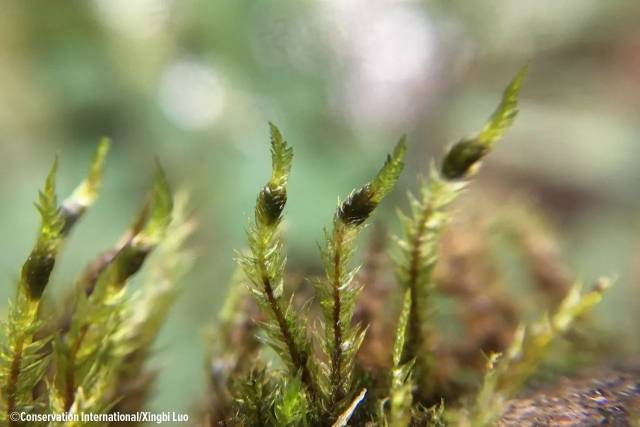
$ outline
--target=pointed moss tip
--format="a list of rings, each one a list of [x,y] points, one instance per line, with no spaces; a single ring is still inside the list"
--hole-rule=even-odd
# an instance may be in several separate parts
[[[111,138],[107,136],[102,136],[99,141],[99,146],[106,146],[107,149],[108,147],[112,142]]]
[[[404,133],[396,144],[393,151],[392,155],[388,156],[391,158],[395,158],[403,160],[406,155],[407,147],[407,137]]]
[[[394,151],[402,152],[406,151],[406,146],[407,136],[406,134],[402,134],[397,144]]]
[[[516,76],[514,80],[523,80],[526,76],[531,66],[532,62],[532,60],[527,60],[521,67],[516,75]]]
[[[161,199],[163,205],[165,205],[163,210],[170,212],[171,211],[172,201],[171,190],[166,173],[164,169],[158,159],[156,159],[156,168],[154,176],[154,199]]]
[[[155,168],[154,175],[155,179],[166,181],[166,174],[162,165],[161,161],[156,157],[154,160]]]
[[[344,202],[340,204],[336,213],[337,217],[344,223],[351,226],[358,226],[364,223],[382,200],[394,187],[404,167],[404,159],[406,152],[405,138],[403,137],[396,145],[392,153],[388,155],[383,166],[375,177],[370,182],[359,188],[352,191]]]
[[[41,206],[44,205],[53,205],[57,210],[56,193],[56,179],[58,167],[58,156],[56,155],[48,173],[45,182],[44,190],[40,192],[39,202]]]
[[[528,69],[529,64],[525,64],[510,82],[503,92],[501,102],[491,116],[480,133],[476,137],[463,139],[448,150],[442,164],[441,171],[445,178],[450,179],[466,178],[474,172],[482,159],[490,152],[494,144],[503,137],[506,132],[512,125],[518,113],[518,99],[521,86]]]
[[[268,122],[269,125],[271,137],[271,144],[282,144],[286,143],[283,140],[282,134],[278,127],[272,122]]]
[[[379,202],[393,189],[403,170],[405,165],[404,160],[406,153],[406,142],[404,136],[396,145],[392,153],[388,155],[384,165],[373,180],[371,184],[372,190],[372,196],[375,201]]]
[[[156,191],[161,193],[165,196],[171,197],[171,191],[168,179],[165,170],[160,161],[156,158],[155,162],[154,183],[154,187]]]
[[[108,153],[112,144],[111,139],[107,137],[103,137],[99,140],[93,162],[94,168],[101,168]]]
[[[59,164],[59,158],[57,154],[56,154],[53,161],[51,166],[47,177],[47,181],[51,180],[55,180],[55,176],[56,176]]]

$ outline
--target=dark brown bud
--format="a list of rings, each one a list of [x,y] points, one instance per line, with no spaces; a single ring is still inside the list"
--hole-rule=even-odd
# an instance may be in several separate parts
[[[474,139],[470,140],[463,140],[454,145],[448,152],[445,157],[442,164],[442,173],[446,179],[456,179],[463,178],[470,173],[474,165],[478,163],[489,151],[489,147],[485,144],[483,144]]]
[[[365,186],[352,192],[349,196],[338,208],[337,215],[341,221],[348,225],[357,226],[365,222],[377,205],[379,203],[373,200],[373,194],[369,185],[365,185]]]
[[[114,271],[112,279],[115,286],[122,287],[126,282],[126,281],[140,270],[146,258],[149,254],[151,249],[135,247],[128,243],[117,256],[113,265]]]
[[[282,186],[273,188],[269,185],[266,185],[261,191],[258,197],[257,208],[259,211],[258,217],[263,219],[266,225],[272,225],[279,219],[283,211],[287,201],[287,194],[286,187]]]
[[[24,285],[25,285],[30,299],[39,301],[45,288],[49,281],[50,276],[55,264],[55,257],[47,252],[42,253],[34,251],[32,252],[23,266],[21,274]]]

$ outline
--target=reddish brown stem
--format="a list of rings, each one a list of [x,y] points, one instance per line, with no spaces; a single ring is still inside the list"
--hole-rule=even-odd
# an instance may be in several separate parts
[[[330,382],[332,391],[331,398],[333,407],[342,399],[341,380],[342,347],[343,338],[341,324],[341,295],[340,291],[342,271],[342,256],[343,252],[342,247],[344,239],[344,231],[341,226],[336,226],[340,228],[335,230],[334,235],[333,279],[332,283],[333,291],[333,304],[332,321],[334,345],[331,357],[331,367]]]
[[[297,369],[301,371],[301,377],[302,381],[314,396],[316,391],[310,371],[307,365],[307,356],[299,351],[298,346],[292,334],[287,325],[284,313],[278,299],[274,295],[270,279],[267,274],[263,270],[261,280],[271,309],[273,313],[290,355],[293,363]]]
[[[75,400],[75,371],[76,357],[88,330],[89,325],[85,324],[81,328],[79,337],[70,348],[69,353],[69,358],[67,368],[65,375],[65,411],[69,411]]]
[[[421,213],[414,239],[411,243],[409,275],[408,280],[408,286],[411,296],[411,303],[409,317],[409,330],[405,358],[405,362],[417,356],[417,350],[423,337],[423,320],[420,312],[419,303],[419,296],[418,281],[419,277],[420,263],[422,256],[422,240],[426,231],[426,226],[432,209],[428,205]]]
[[[17,425],[17,421],[12,420],[11,414],[15,412],[16,406],[16,395],[19,375],[21,368],[25,336],[21,336],[17,339],[14,357],[11,363],[7,385],[7,418],[9,421],[9,426]]]

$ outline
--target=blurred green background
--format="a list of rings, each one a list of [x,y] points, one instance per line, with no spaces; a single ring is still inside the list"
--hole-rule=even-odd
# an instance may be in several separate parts
[[[496,151],[481,181],[535,197],[558,225],[568,261],[585,280],[600,274],[616,274],[621,285],[604,302],[613,328],[632,328],[639,298],[633,270],[638,258],[640,155],[640,2],[625,0],[449,1],[375,0],[274,1],[152,0],[34,1],[0,0],[0,206],[2,211],[0,269],[6,280],[0,294],[4,302],[12,293],[19,266],[31,247],[38,219],[32,203],[55,154],[60,155],[59,194],[64,197],[82,177],[99,137],[109,135],[113,140],[102,197],[72,237],[54,277],[56,293],[71,285],[83,264],[112,244],[127,226],[149,187],[156,157],[162,162],[175,188],[189,188],[200,227],[192,243],[200,258],[164,331],[154,363],[163,368],[153,409],[184,411],[193,409],[202,399],[204,387],[204,332],[218,311],[233,267],[233,250],[244,247],[244,231],[256,192],[268,176],[268,120],[277,124],[296,151],[286,227],[291,265],[317,265],[316,242],[335,207],[336,199],[372,175],[400,135],[407,132],[410,145],[409,164],[401,186],[415,189],[415,177],[449,143],[478,129],[496,105],[503,87],[524,63],[531,61],[516,125]],[[379,218],[393,219],[393,205],[405,205],[402,191],[397,191]]]

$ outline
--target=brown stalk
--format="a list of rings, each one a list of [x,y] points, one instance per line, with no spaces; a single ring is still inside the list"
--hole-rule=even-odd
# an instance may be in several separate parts
[[[418,227],[414,238],[411,243],[410,260],[408,283],[412,302],[410,307],[408,336],[406,349],[405,362],[417,356],[417,349],[421,340],[424,335],[423,326],[423,321],[418,304],[419,299],[418,292],[418,278],[420,266],[420,259],[422,256],[422,240],[426,231],[426,225],[432,212],[431,206],[427,206],[421,213],[418,223]]]
[[[293,336],[286,323],[285,315],[279,302],[274,295],[270,279],[264,268],[264,262],[260,263],[262,269],[261,276],[262,283],[271,309],[276,319],[279,328],[285,342],[293,363],[301,372],[301,378],[304,384],[306,384],[310,392],[315,396],[316,390],[307,363],[307,356],[302,354],[299,350]]]
[[[342,357],[342,338],[341,320],[340,316],[341,308],[340,280],[342,275],[341,269],[342,259],[342,247],[344,239],[344,228],[338,225],[334,233],[334,240],[335,250],[333,259],[334,275],[332,283],[333,291],[333,302],[332,323],[334,339],[334,344],[331,359],[331,368],[330,381],[332,392],[331,398],[332,402],[330,406],[335,407],[336,403],[342,399],[342,391],[340,388],[340,376]]]
[[[77,354],[88,331],[90,325],[86,324],[82,326],[82,327],[78,338],[69,349],[69,359],[65,376],[65,411],[69,411],[75,399],[75,363]]]
[[[7,416],[10,426],[16,425],[16,421],[12,420],[11,416],[15,410],[16,402],[16,397],[18,377],[21,369],[22,359],[22,355],[25,337],[22,335],[17,339],[15,355],[11,363],[9,376],[7,384]]]

